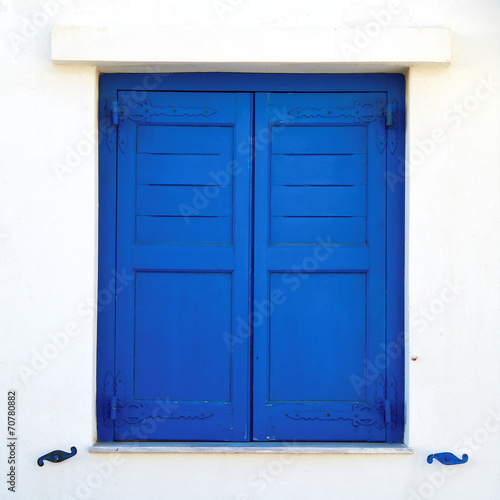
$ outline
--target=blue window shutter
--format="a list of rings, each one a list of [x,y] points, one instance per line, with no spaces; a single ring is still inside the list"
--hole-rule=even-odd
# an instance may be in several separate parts
[[[404,153],[404,78],[399,75],[168,75],[154,92],[125,91],[141,87],[142,75],[102,75],[100,89],[99,291],[97,391],[98,440],[181,441],[402,441],[404,418],[404,304],[404,177],[400,166]],[[116,285],[116,302],[109,298]]]
[[[254,439],[262,441],[274,440],[307,441],[386,441],[386,413],[387,382],[385,373],[386,217],[386,93],[303,94],[257,93],[255,119],[256,136],[271,137],[264,147],[256,148],[254,264],[254,298],[256,306],[269,307],[269,318],[254,318]]]
[[[141,102],[134,101],[134,92],[120,91],[118,95],[117,201],[117,271],[132,277],[132,282],[116,293],[116,362],[117,384],[115,440],[175,440],[244,441],[248,439],[249,412],[248,405],[248,336],[235,350],[230,340],[240,318],[248,318],[249,262],[250,229],[249,222],[249,201],[250,150],[237,150],[236,145],[248,140],[251,129],[251,94],[219,93],[152,92]],[[237,166],[239,175],[232,175]]]

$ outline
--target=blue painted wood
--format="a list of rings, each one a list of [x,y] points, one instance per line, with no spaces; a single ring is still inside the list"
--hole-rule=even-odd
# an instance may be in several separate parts
[[[200,90],[220,92],[281,92],[285,95],[290,92],[386,92],[391,82],[398,79],[404,79],[403,75],[383,74],[333,74],[329,75],[305,74],[255,74],[233,73],[214,73],[192,74],[173,73],[165,74],[122,74],[102,74],[99,79],[107,88],[122,89],[137,89],[133,95],[141,95],[142,90],[151,90],[160,91],[164,90],[177,91],[181,94],[188,94],[191,90],[201,94]],[[200,100],[195,105],[204,106],[204,102]],[[184,103],[189,106],[190,100]],[[278,98],[276,93],[272,98]]]
[[[97,304],[87,304],[78,312],[86,317],[90,322],[94,320],[97,309],[97,328],[98,332],[97,345],[97,389],[96,400],[98,440],[103,441],[110,441],[114,439],[113,427],[106,425],[109,403],[109,399],[106,395],[105,377],[110,373],[115,374],[115,301],[109,299],[116,291],[116,263],[115,259],[116,233],[116,151],[108,148],[105,141],[105,132],[108,126],[112,126],[112,118],[106,119],[106,100],[116,99],[117,89],[101,80],[99,86],[100,97],[99,103],[99,228],[98,249],[99,255]]]
[[[241,342],[236,349],[232,349],[231,340],[239,318],[248,318],[249,260],[250,229],[249,220],[250,153],[237,151],[236,141],[251,136],[251,96],[247,94],[200,94],[152,93],[146,97],[156,107],[208,107],[217,111],[209,116],[186,116],[156,115],[146,125],[128,120],[124,135],[128,147],[118,153],[117,267],[134,276],[133,283],[117,295],[116,371],[123,374],[123,393],[118,404],[114,439],[175,440],[212,440],[245,441],[249,436],[248,364],[249,340]],[[224,156],[223,173],[229,157],[240,165],[240,171],[225,186],[177,185],[182,174],[161,177],[162,185],[138,183],[140,169],[158,176],[159,164],[155,161],[148,165],[148,158],[161,154],[161,166],[167,170],[185,167],[197,182],[202,183],[206,176],[195,177],[200,171],[200,156]],[[183,217],[182,203],[193,210],[197,216]],[[126,101],[132,98],[131,92],[119,91],[119,98]],[[220,164],[208,161],[207,165],[210,170]],[[200,231],[194,238],[191,225]],[[174,158],[171,165],[166,157]]]
[[[330,237],[331,243],[342,244],[361,244],[366,242],[366,217],[305,217],[297,216],[293,217],[285,216],[280,217],[272,216],[270,229],[271,233],[271,244],[317,244],[319,239],[325,241]]]
[[[364,216],[366,212],[366,186],[271,186],[271,216]]]
[[[104,119],[106,99],[137,98],[138,93],[118,89],[155,89],[143,94],[160,113],[143,122],[130,120],[120,130],[128,145],[122,152],[100,148],[100,251],[99,290],[116,289],[117,301],[116,350],[113,302],[100,307],[98,322],[98,431],[100,440],[251,440],[262,440],[401,441],[403,430],[403,351],[404,182],[400,158],[404,158],[404,78],[400,75],[307,75],[176,74],[170,75],[102,75],[100,81],[100,117]],[[147,386],[147,370],[157,370],[161,378],[178,375],[171,366],[160,366],[158,350],[165,349],[172,358],[171,347],[180,340],[180,352],[188,352],[199,320],[193,312],[170,323],[161,315],[176,308],[161,297],[178,299],[167,283],[175,283],[181,297],[196,288],[195,300],[187,306],[206,312],[213,294],[219,299],[212,320],[205,328],[208,342],[225,323],[227,276],[231,276],[231,315],[230,402],[224,400],[225,372],[210,364],[217,359],[227,368],[227,357],[212,342],[213,360],[198,358],[192,377],[180,382],[187,393],[196,391],[195,377],[209,370],[219,382],[212,386],[210,377],[199,386],[208,392],[213,391],[218,401],[151,398],[152,391],[167,391],[159,381]],[[292,399],[294,386],[282,374],[293,356],[302,368],[314,358],[321,378],[346,377],[344,357],[329,366],[322,351],[336,355],[335,342],[349,353],[353,377],[361,346],[341,333],[355,328],[361,317],[352,295],[361,296],[360,280],[364,280],[367,304],[364,310],[366,363],[377,361],[380,378],[366,372],[354,389],[361,394],[356,401],[345,383],[338,389],[343,400],[286,401],[270,399],[270,387]],[[331,208],[330,201],[314,195],[316,188],[365,188],[365,211],[360,215],[317,216],[311,208]],[[211,202],[191,204],[192,213],[161,214],[183,199],[183,187],[204,189],[208,185],[230,193],[229,214],[207,216]],[[157,359],[142,370],[136,366],[135,320],[136,284],[127,277],[146,277],[139,333],[161,347],[150,354]],[[104,424],[108,398],[104,382],[106,373],[125,373],[124,390],[118,396],[118,416],[114,431]],[[374,113],[380,100],[395,99],[391,148],[385,147],[385,125]],[[316,379],[312,369],[301,379],[299,371],[293,374],[299,397],[326,397],[327,383],[309,389],[307,382]],[[255,199],[253,215],[250,202],[252,96],[235,92],[255,92]],[[270,214],[273,205],[282,210],[281,196],[288,191],[302,196],[284,195],[283,199],[292,209],[305,208],[298,216]],[[249,365],[250,335],[247,319],[253,294],[254,366]],[[253,288],[250,292],[250,218],[255,219]],[[394,393],[394,422],[385,427],[384,398]],[[206,288],[216,287],[205,303],[196,279],[217,276]],[[296,322],[286,318],[298,314],[293,303],[308,304],[316,315],[299,315]],[[129,383],[137,373],[145,399],[138,399]],[[156,339],[146,325],[154,321],[162,335]],[[233,179],[227,179],[233,153],[237,162]],[[354,305],[342,314],[338,303],[350,299]],[[193,108],[213,109],[208,116],[195,115]],[[289,347],[277,341],[288,333],[293,341]],[[323,335],[334,323],[338,336]],[[317,353],[306,340],[311,336],[317,340]],[[152,215],[138,215],[137,208],[149,208]],[[144,360],[148,353],[142,342],[138,351]],[[186,337],[175,337],[174,328],[187,332]],[[118,227],[114,222],[118,191]],[[189,128],[197,141],[185,139]],[[185,293],[176,279],[187,284]],[[118,184],[115,158],[118,153]],[[188,219],[185,229],[178,223]],[[332,119],[329,109],[339,115]],[[270,199],[276,187],[278,196]]]
[[[201,127],[193,126],[185,127],[187,126],[166,125],[160,127],[156,125],[144,125],[137,128],[137,153],[167,154],[204,155],[213,155],[230,154],[232,150],[233,136],[233,128],[230,126],[205,126]],[[200,116],[200,120],[205,119]]]
[[[163,185],[137,185],[136,194],[136,215],[167,215],[183,217],[192,215],[211,216],[231,216],[232,194],[232,189],[220,189],[219,186],[201,186],[195,187],[191,186]]]
[[[290,271],[294,272],[301,271],[328,271],[332,269],[339,271],[346,271],[357,272],[368,271],[370,266],[370,248],[366,245],[327,244],[330,239],[330,234],[324,239],[318,237],[316,244],[312,246],[306,245],[282,245],[284,246],[271,245],[267,248],[265,264],[267,262],[268,268],[277,271]]]
[[[398,104],[393,121],[397,119],[398,134],[400,138],[393,154],[387,154],[387,262],[391,264],[387,266],[387,292],[386,296],[387,310],[387,364],[386,368],[387,378],[393,377],[398,382],[397,419],[395,427],[387,429],[387,442],[402,442],[404,431],[404,392],[401,386],[404,380],[405,340],[405,324],[404,320],[405,302],[404,278],[405,272],[405,168],[404,164],[405,152],[404,132],[405,116],[405,77],[401,75],[393,75],[388,80],[388,87],[387,91],[390,98],[397,100]]]
[[[135,270],[163,269],[165,261],[169,263],[168,269],[174,269],[181,268],[186,270],[205,270],[215,271],[220,270],[229,271],[233,270],[237,262],[237,260],[234,249],[232,245],[192,244],[183,243],[185,244],[162,244],[158,245],[144,244],[135,244],[132,249],[131,259]],[[189,266],[184,263],[188,262]]]
[[[193,216],[188,218],[176,216],[172,217],[166,216],[136,216],[136,243],[148,243],[189,244],[193,243],[218,244],[230,244],[232,240],[232,220],[230,214],[227,216],[215,216],[211,217],[197,216]]]
[[[207,401],[230,402],[231,379],[230,375],[231,353],[222,339],[221,332],[231,332],[231,296],[232,280],[231,273],[183,272],[142,272],[136,274],[135,357],[134,361],[135,379],[135,398],[142,400]]]
[[[271,168],[271,184],[276,185],[313,185],[320,186],[327,182],[331,185],[366,185],[366,154],[326,155],[294,155],[286,154],[273,156]]]
[[[353,102],[367,98],[363,94],[292,94],[288,96],[258,93],[256,97],[255,126],[258,134],[271,136],[271,143],[255,151],[255,217],[259,224],[254,227],[254,300],[268,318],[254,323],[254,439],[263,441],[286,440],[306,441],[325,440],[352,441],[385,441],[384,385],[375,382],[385,376],[385,221],[386,199],[385,179],[386,157],[377,146],[379,122],[344,125],[350,117],[329,118],[314,116],[298,117],[287,112],[299,108],[334,108],[345,109],[353,107]],[[274,217],[289,215],[315,218],[322,216],[366,217],[366,244],[320,245],[311,246],[297,245],[271,245]],[[292,186],[272,185],[273,161],[281,155],[316,155],[366,155],[366,184],[337,185],[336,169],[323,169],[323,176],[316,186],[307,185],[307,177]],[[370,363],[381,368],[374,380],[367,381],[367,367]],[[372,94],[369,100],[386,99],[385,94]],[[331,243],[334,239],[335,225],[325,239]],[[278,126],[273,126],[277,114],[282,116]],[[313,174],[317,177],[321,171],[318,167]],[[299,231],[296,240],[303,237]]]
[[[358,394],[350,379],[351,374],[364,378],[366,351],[365,334],[366,311],[366,273],[321,273],[315,272],[300,277],[300,283],[293,281],[298,275],[275,273],[270,274],[270,289],[277,296],[282,296],[283,303],[276,306],[270,318],[270,376],[269,396],[271,401],[330,401],[334,387],[336,399],[355,401],[366,396],[365,392]]]
[[[272,154],[312,154],[319,155],[330,154],[334,155],[351,154],[362,154],[366,153],[366,127],[329,126],[314,126],[308,127],[302,126],[284,126],[280,125],[271,127]]]
[[[160,154],[138,153],[137,158],[137,180],[138,184],[166,185],[170,184],[179,185],[212,185],[227,186],[231,184],[232,162],[232,154],[202,155],[180,154]]]

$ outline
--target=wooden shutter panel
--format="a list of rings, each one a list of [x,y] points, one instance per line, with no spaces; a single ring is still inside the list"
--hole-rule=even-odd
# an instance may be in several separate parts
[[[117,224],[117,269],[133,277],[133,283],[117,293],[116,370],[117,374],[115,440],[248,440],[248,341],[232,350],[231,339],[238,317],[248,318],[249,260],[249,149],[242,152],[235,146],[249,140],[251,127],[251,98],[249,94],[152,92],[140,103],[134,102],[134,92],[119,91],[118,95]]]
[[[403,361],[404,177],[401,169],[404,156],[404,78],[400,75],[170,75],[152,92],[116,90],[140,88],[141,75],[102,75],[100,87],[99,300],[98,330],[97,411],[99,440],[206,441],[402,441],[403,424]],[[247,93],[255,88],[275,93]]]
[[[387,101],[385,93],[304,94],[258,93],[256,97],[255,125],[257,142],[259,135],[270,138],[265,147],[256,148],[254,302],[268,307],[268,318],[255,322],[254,393],[254,440],[339,441],[384,441],[386,436],[386,385],[384,365],[376,377],[368,379],[367,365],[380,366],[379,354],[385,361],[386,191],[386,122],[384,110]]]

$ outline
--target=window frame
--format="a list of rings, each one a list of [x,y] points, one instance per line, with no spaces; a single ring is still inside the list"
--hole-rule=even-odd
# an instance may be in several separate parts
[[[100,74],[99,85],[99,218],[97,320],[97,411],[99,424],[104,408],[102,385],[108,371],[115,372],[115,301],[108,302],[109,291],[116,294],[128,279],[116,267],[115,243],[116,235],[116,152],[106,146],[107,132],[105,103],[109,99],[115,99],[119,90],[146,91],[280,92],[386,92],[388,96],[397,100],[399,119],[405,120],[405,77],[399,74],[237,74],[232,73],[120,74]],[[404,382],[404,223],[405,219],[404,136],[400,137],[393,153],[387,153],[387,261],[392,264],[387,266],[386,332],[394,332],[386,341],[386,378],[391,373]],[[403,439],[403,429],[399,428],[393,435],[387,430],[386,443],[400,443]],[[98,426],[98,441],[113,441],[113,431]],[[398,414],[404,415],[404,386],[398,391],[402,396],[398,401]]]

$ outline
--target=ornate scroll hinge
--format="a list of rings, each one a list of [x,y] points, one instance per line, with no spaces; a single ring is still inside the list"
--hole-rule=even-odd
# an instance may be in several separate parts
[[[125,403],[125,384],[122,372],[120,370],[114,380],[110,372],[107,373],[104,382],[104,422],[105,426],[110,427],[114,425],[120,427],[126,424],[144,424],[147,419],[157,419],[161,420],[174,419],[196,419],[203,420],[215,415],[205,409],[194,409],[191,407],[184,407],[178,403],[158,400],[150,401],[133,402]]]
[[[105,102],[106,126],[106,142],[110,151],[114,151],[116,138],[116,130],[118,130],[118,145],[123,153],[126,148],[126,131],[128,120],[145,123],[151,122],[151,117],[157,116],[180,117],[184,116],[197,117],[207,117],[217,113],[217,110],[208,107],[174,106],[167,106],[163,107],[153,106],[149,100],[145,101],[133,101],[125,99],[117,100],[110,98]]]
[[[373,425],[380,429],[386,428],[391,429],[396,428],[397,418],[396,381],[393,375],[390,377],[386,386],[383,376],[380,374],[375,383],[375,405],[371,405],[367,403],[353,403],[350,408],[345,410],[301,410],[287,413],[286,416],[295,420],[330,420],[337,421],[339,420],[350,421],[354,427],[363,426],[369,426]]]
[[[300,118],[316,118],[318,117],[331,119],[340,117],[353,118],[355,123],[367,123],[376,122],[376,137],[377,147],[380,153],[384,152],[386,144],[386,133],[390,151],[393,155],[397,146],[398,120],[398,116],[397,103],[396,99],[389,99],[387,106],[382,98],[375,101],[369,102],[354,101],[352,107],[342,108],[331,107],[313,108],[296,108],[289,111],[288,114]]]

